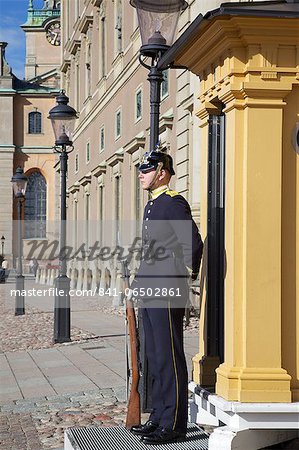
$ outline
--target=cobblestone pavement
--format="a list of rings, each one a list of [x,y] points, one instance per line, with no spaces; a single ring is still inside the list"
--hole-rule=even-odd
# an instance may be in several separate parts
[[[35,398],[28,400],[20,400],[9,403],[0,407],[0,429],[1,435],[0,450],[32,450],[55,449],[63,447],[63,435],[65,429],[74,426],[115,426],[124,424],[126,407],[124,388],[108,388],[104,389],[56,396]]]
[[[53,341],[53,313],[40,312],[36,308],[26,306],[26,314],[17,318],[9,312],[2,313],[1,316],[0,329],[1,341],[0,348],[2,352],[13,352],[23,350],[49,348],[54,346]],[[94,337],[94,334],[80,329],[76,327],[72,326],[71,331],[71,337],[72,343],[77,342],[81,342],[87,339]]]

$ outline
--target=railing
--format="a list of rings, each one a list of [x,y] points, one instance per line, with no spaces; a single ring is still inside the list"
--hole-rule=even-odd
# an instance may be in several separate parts
[[[40,23],[42,24],[46,19],[60,17],[61,13],[60,9],[50,10],[42,9],[44,10],[28,10],[28,14],[26,23],[27,25],[32,24]]]
[[[28,15],[32,17],[44,17],[59,16],[61,15],[61,11],[58,9],[56,10],[38,10],[28,11]]]

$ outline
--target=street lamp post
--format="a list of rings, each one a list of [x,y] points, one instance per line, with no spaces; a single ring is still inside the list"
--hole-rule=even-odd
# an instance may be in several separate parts
[[[137,9],[138,22],[142,41],[139,59],[141,64],[149,70],[148,80],[150,84],[150,146],[149,151],[154,151],[158,145],[159,139],[159,123],[161,96],[161,84],[163,80],[163,70],[168,69],[170,65],[164,66],[160,62],[163,55],[172,45],[175,38],[178,21],[181,11],[187,8],[188,4],[185,0],[168,0],[164,2],[160,0],[130,0],[130,4]],[[139,311],[140,356],[143,374],[141,378],[141,391],[142,407],[143,411],[149,411],[151,407],[151,384],[150,375],[147,368],[147,360],[145,354],[145,345],[142,321],[142,311]],[[150,64],[144,62],[148,57]]]
[[[1,254],[3,260],[4,257],[4,249],[5,239],[4,235],[2,235],[1,240]]]
[[[139,60],[142,65],[149,70],[148,80],[150,84],[150,152],[156,149],[159,139],[159,126],[160,104],[160,89],[163,78],[163,71],[169,67],[162,67],[159,63],[164,53],[170,48],[174,41],[179,17],[182,10],[186,9],[188,5],[185,0],[169,0],[166,2],[159,0],[130,0],[130,4],[136,8],[142,43]],[[151,61],[150,65],[145,63],[145,58],[149,58]]]
[[[54,150],[60,154],[61,197],[60,243],[59,262],[59,274],[55,281],[55,296],[54,319],[54,343],[70,342],[70,336],[70,280],[67,276],[67,264],[65,251],[66,249],[66,180],[68,155],[73,149],[72,136],[77,116],[76,110],[68,105],[69,99],[62,90],[56,98],[57,105],[50,110],[48,117],[51,121],[55,137],[55,143]]]
[[[18,167],[16,171],[11,180],[13,187],[14,195],[17,200],[18,222],[18,260],[16,280],[16,287],[15,310],[15,315],[25,315],[25,296],[23,295],[24,291],[24,277],[22,273],[22,259],[23,253],[22,230],[22,207],[25,197],[25,195],[28,179],[24,174],[22,167]],[[4,243],[4,242],[1,237],[1,242]]]

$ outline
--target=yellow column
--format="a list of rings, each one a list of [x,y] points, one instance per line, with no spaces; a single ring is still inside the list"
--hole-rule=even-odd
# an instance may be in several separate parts
[[[247,402],[291,402],[290,377],[281,365],[281,231],[282,209],[281,195],[282,185],[282,133],[284,97],[292,88],[288,85],[278,86],[270,81],[266,88],[244,82],[239,92],[232,90],[222,95],[221,99],[226,105],[226,166],[225,245],[227,270],[225,280],[225,361],[217,370],[216,393],[226,399]]]

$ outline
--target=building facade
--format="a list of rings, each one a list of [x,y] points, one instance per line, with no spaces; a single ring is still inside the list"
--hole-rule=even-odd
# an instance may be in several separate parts
[[[59,68],[60,62],[60,15],[59,2],[44,2],[44,9],[34,9],[33,1],[29,1],[27,21],[22,27],[25,33],[26,43],[26,55],[25,80],[17,79],[5,58],[5,49],[8,43],[0,43],[1,56],[0,65],[0,149],[1,169],[0,188],[1,194],[0,234],[5,237],[4,255],[9,261],[10,268],[14,265],[17,240],[15,235],[17,227],[13,225],[17,215],[12,192],[11,178],[18,166],[22,167],[28,179],[28,183],[23,218],[26,224],[24,231],[24,258],[28,252],[27,244],[32,239],[47,240],[47,222],[54,222],[57,218],[57,204],[59,188],[55,166],[58,158],[53,154],[53,143],[54,139],[50,121],[47,118],[48,112],[55,102],[54,97],[59,90],[60,78]]]

